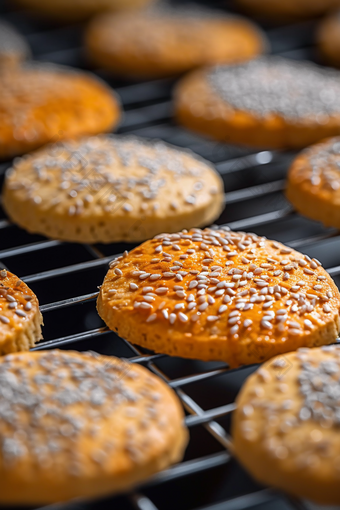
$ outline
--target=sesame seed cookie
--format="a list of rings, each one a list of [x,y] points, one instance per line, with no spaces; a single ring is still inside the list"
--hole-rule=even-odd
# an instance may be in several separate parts
[[[222,66],[202,71],[195,71],[180,81],[175,92],[175,106],[178,121],[187,127],[221,141],[244,144],[251,146],[273,148],[298,148],[303,147],[329,136],[334,136],[340,133],[340,72],[305,62],[297,62],[292,60],[270,56],[257,59],[241,65],[233,66]]]
[[[6,66],[20,63],[31,55],[30,49],[26,41],[22,35],[13,27],[9,24],[0,20],[0,66]]]
[[[29,231],[68,241],[87,242],[141,241],[167,230],[176,231],[180,228],[207,225],[218,217],[223,207],[224,199],[222,179],[208,163],[188,151],[180,150],[161,141],[154,141],[128,136],[105,135],[73,141],[48,146],[18,161],[7,173],[3,193],[3,205],[10,218],[16,223]]]
[[[0,269],[0,355],[6,354],[19,351],[26,351],[35,346],[35,343],[42,339],[41,326],[43,322],[39,307],[38,299],[28,286],[16,276],[5,269]]]
[[[333,13],[322,20],[319,27],[317,34],[317,40],[320,52],[326,61],[330,64],[336,67],[340,67],[340,55],[339,57],[340,49],[340,10]]]
[[[90,23],[86,36],[86,44],[89,56],[93,62],[118,74],[141,78],[156,78],[179,74],[194,68],[222,62],[230,63],[239,62],[252,58],[264,52],[268,46],[265,36],[256,25],[242,17],[228,15],[223,12],[195,7],[181,7],[173,8],[169,6],[147,9],[137,15],[130,13],[122,13],[118,15],[102,15],[96,18]]]
[[[308,18],[321,15],[339,6],[340,2],[339,0],[285,0],[284,2],[272,0],[237,0],[238,5],[247,11],[260,16],[288,21],[289,20],[300,18]]]
[[[234,443],[234,452],[239,460],[259,482],[276,487],[294,495],[323,504],[340,505],[339,481],[340,477],[340,409],[339,405],[340,346],[329,346],[314,349],[300,349],[296,352],[274,358],[268,362],[248,378],[237,399],[237,409],[233,414],[232,432]]]
[[[110,130],[117,124],[120,114],[120,106],[111,89],[104,83],[91,74],[58,65],[29,63],[23,66],[16,66],[9,69],[2,68],[0,74],[0,159],[8,158],[28,152],[44,144],[66,138],[78,137],[86,134],[91,135]]]
[[[262,362],[280,353],[288,352],[302,346],[310,347],[335,342],[340,328],[339,310],[340,296],[337,287],[318,261],[276,242],[251,234],[230,231],[226,226],[219,229],[194,229],[175,234],[163,234],[159,235],[112,262],[99,294],[97,306],[99,314],[109,327],[127,340],[160,353],[203,360],[226,361],[231,367]]]
[[[124,491],[145,480],[150,476],[182,458],[188,437],[184,422],[184,412],[175,394],[166,384],[143,367],[93,353],[54,350],[8,355],[0,360],[0,378],[1,382],[0,407],[0,504],[5,505],[40,505],[77,498],[92,498]]]
[[[322,222],[326,226],[340,228],[340,137],[335,137],[322,142],[306,149],[297,156],[289,169],[287,182],[286,195],[298,212],[314,220]]]
[[[139,8],[155,0],[70,0],[55,0],[51,1],[39,0],[15,0],[17,4],[26,9],[29,9],[44,16],[50,17],[56,20],[64,22],[72,22],[84,20],[100,12],[107,11],[112,11],[117,12],[125,10],[129,10]]]

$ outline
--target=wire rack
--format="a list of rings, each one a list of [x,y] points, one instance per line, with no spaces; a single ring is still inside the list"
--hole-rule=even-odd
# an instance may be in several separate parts
[[[254,508],[283,510],[308,508],[304,503],[270,489],[259,486],[246,474],[232,457],[232,447],[229,434],[230,416],[235,407],[234,400],[243,382],[255,367],[244,367],[231,371],[224,363],[208,363],[164,356],[135,347],[106,328],[96,313],[95,304],[98,286],[103,281],[110,259],[133,246],[128,244],[90,245],[69,244],[29,234],[9,223],[0,207],[0,265],[19,275],[38,295],[45,321],[44,340],[34,350],[56,348],[86,350],[91,349],[106,355],[115,355],[143,365],[162,378],[176,391],[184,406],[191,439],[183,462],[158,474],[136,492],[95,502],[74,502],[47,508],[74,510],[106,509],[167,510],[175,506],[179,510],[237,510]],[[227,224],[233,229],[254,231],[258,234],[276,239],[319,259],[335,280],[340,276],[340,234],[332,229],[327,229],[296,214],[283,196],[285,174],[294,154],[269,151],[256,151],[209,141],[178,127],[172,119],[171,90],[175,80],[167,79],[138,83],[127,83],[112,78],[102,70],[91,69],[116,89],[122,100],[126,114],[118,132],[160,138],[170,143],[191,149],[215,164],[225,182],[225,208],[217,224]],[[35,60],[52,62],[88,69],[82,48],[83,25],[60,27],[40,21],[23,11],[15,10],[9,2],[0,2],[0,16],[13,24],[28,38]],[[319,59],[313,45],[315,22],[308,21],[287,26],[265,28],[274,53],[298,59]],[[12,162],[0,164],[0,185],[5,171]]]

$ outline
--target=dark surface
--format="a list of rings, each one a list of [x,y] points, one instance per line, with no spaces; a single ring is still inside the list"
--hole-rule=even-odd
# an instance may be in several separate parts
[[[42,237],[30,235],[16,227],[2,222],[6,217],[0,208],[0,266],[5,266],[25,279],[38,296],[44,312],[44,342],[54,341],[46,346],[82,350],[92,349],[101,353],[129,358],[145,354],[142,363],[154,371],[160,370],[177,390],[189,414],[199,414],[233,402],[245,378],[254,368],[244,368],[228,373],[222,363],[208,363],[159,356],[153,364],[145,351],[135,349],[113,333],[107,332],[96,312],[94,300],[78,299],[78,304],[66,303],[56,306],[56,302],[95,293],[107,270],[107,261],[101,261],[101,257],[110,257],[132,247],[123,244],[99,245],[95,247],[47,241]],[[174,80],[160,80],[142,83],[129,83],[110,77],[105,71],[92,69],[116,89],[122,100],[126,114],[118,132],[132,133],[147,137],[156,137],[177,145],[190,148],[214,163],[224,178],[226,194],[226,207],[217,223],[227,223],[234,228],[251,231],[285,242],[321,260],[335,278],[340,272],[340,236],[335,232],[303,218],[292,212],[282,193],[288,165],[294,155],[229,146],[199,137],[177,126],[171,118],[171,90]],[[183,464],[156,477],[139,492],[89,503],[74,503],[52,506],[69,510],[116,509],[163,510],[189,510],[199,508],[239,510],[249,508],[286,510],[303,507],[267,489],[263,489],[248,477],[227,452],[228,435],[230,416],[226,407],[224,416],[208,426],[203,425],[191,426],[191,438]],[[0,2],[0,17],[14,24],[27,38],[36,60],[53,62],[89,69],[82,47],[83,25],[59,26],[38,19],[26,12],[14,9],[10,2]],[[265,27],[274,52],[293,58],[317,60],[317,53],[313,45],[315,21],[307,21],[288,26]],[[9,162],[0,165],[0,185],[5,171]],[[229,2],[206,2],[221,7]],[[188,385],[185,377],[197,375]],[[206,373],[224,367],[221,371]]]

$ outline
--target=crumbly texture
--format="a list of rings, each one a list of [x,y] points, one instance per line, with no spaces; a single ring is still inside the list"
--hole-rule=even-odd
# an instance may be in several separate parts
[[[0,269],[0,355],[21,351],[28,351],[37,342],[42,339],[41,326],[43,322],[39,307],[38,299],[28,286],[15,275],[4,269]]]
[[[108,131],[115,127],[120,117],[120,105],[113,92],[108,86],[91,74],[72,70],[66,67],[49,64],[30,64],[1,69],[0,76],[0,159],[8,158],[28,152],[46,143]]]
[[[284,2],[280,1],[266,0],[237,0],[237,3],[248,12],[265,17],[279,19],[281,22],[285,20],[287,21],[300,18],[307,18],[321,15],[335,8],[339,7],[340,3],[339,0],[285,0]]]
[[[174,231],[192,226],[208,225],[219,216],[224,204],[223,180],[209,164],[193,154],[158,141],[149,141],[140,138],[109,135],[90,138],[48,146],[16,162],[7,174],[3,194],[3,206],[13,221],[29,231],[68,241],[89,242],[141,241],[167,230]]]
[[[48,504],[75,498],[93,498],[127,490],[172,463],[181,460],[188,438],[188,434],[184,424],[184,413],[175,393],[164,383],[145,368],[125,362],[113,357],[100,356],[95,353],[81,353],[54,350],[5,356],[0,362],[1,393],[0,398],[0,501],[2,505],[33,505]]]
[[[333,13],[321,21],[317,33],[317,41],[321,55],[325,60],[328,63],[336,67],[340,67],[340,11],[336,11],[338,12]]]
[[[233,66],[221,66],[203,71],[195,71],[182,79],[175,90],[175,104],[176,116],[180,123],[189,128],[221,141],[245,144],[251,146],[274,148],[300,148],[316,142],[326,137],[338,135],[340,131],[340,71],[323,68],[311,63],[294,61],[278,57],[262,57],[244,64]]]
[[[43,16],[46,16],[64,22],[72,22],[84,20],[100,12],[107,11],[112,11],[117,12],[139,8],[154,1],[155,0],[70,0],[55,0],[51,1],[39,0],[15,0],[17,4],[26,9],[30,9]]]
[[[339,316],[340,296],[337,287],[318,261],[275,242],[250,234],[230,231],[226,228],[201,230],[194,229],[176,234],[163,234],[141,245],[113,262],[100,290],[97,307],[100,315],[109,327],[127,340],[161,353],[195,359],[224,361],[232,367],[261,362],[281,353],[289,352],[303,346],[311,347],[334,342],[338,335],[340,324]]]
[[[0,66],[6,66],[18,64],[30,56],[31,52],[29,47],[26,41],[23,36],[16,31],[14,27],[7,23],[0,20]]]
[[[278,357],[268,362],[248,378],[237,399],[237,409],[233,414],[232,429],[235,455],[239,460],[259,482],[276,487],[294,495],[323,504],[340,505],[339,487],[340,469],[340,439],[339,430],[340,418],[339,399],[340,349],[338,345],[312,349],[301,349],[297,352]]]
[[[298,212],[310,218],[321,222],[326,226],[340,228],[340,137],[335,137],[327,140],[311,147],[299,154],[292,164],[289,170],[287,182],[286,195]]]
[[[120,74],[142,78],[154,78],[179,74],[194,68],[222,62],[229,63],[242,62],[263,53],[268,46],[265,36],[257,26],[244,18],[236,16],[229,16],[222,12],[205,9],[177,7],[176,9],[158,7],[140,12],[137,17],[134,13],[122,13],[118,15],[102,15],[96,18],[90,23],[86,36],[86,44],[89,56],[96,64]]]

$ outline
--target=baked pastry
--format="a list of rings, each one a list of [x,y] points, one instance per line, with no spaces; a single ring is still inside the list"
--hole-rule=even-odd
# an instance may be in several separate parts
[[[321,15],[332,9],[337,8],[340,4],[340,0],[285,0],[284,2],[275,0],[237,0],[237,3],[248,12],[265,17],[279,19],[282,21],[286,21],[301,18],[307,18]]]
[[[0,422],[0,501],[2,505],[36,505],[53,503],[78,497],[90,498],[123,491],[143,481],[156,472],[181,459],[187,442],[188,435],[184,423],[184,413],[175,393],[166,384],[143,367],[93,353],[53,350],[30,353],[9,355],[0,360],[0,373],[1,381],[0,404],[2,418]]]
[[[226,226],[219,229],[194,229],[176,234],[162,234],[127,253],[112,262],[99,294],[97,306],[99,314],[110,328],[129,341],[160,353],[203,360],[223,361],[234,367],[245,364],[259,363],[281,353],[285,353],[303,346],[311,347],[334,342],[340,329],[339,311],[340,295],[337,287],[318,261],[276,242],[251,234],[230,231]]]
[[[340,72],[305,62],[299,62],[278,57],[269,56],[260,58],[238,66],[222,66],[206,70],[195,71],[182,79],[175,92],[176,114],[179,122],[189,128],[221,141],[244,144],[252,146],[274,148],[297,148],[306,146],[328,136],[340,134]]]
[[[336,11],[321,21],[317,34],[317,40],[320,51],[325,60],[330,64],[337,67],[340,67],[340,58],[339,54],[340,50],[340,11]]]
[[[299,154],[293,162],[289,170],[287,182],[286,195],[298,212],[310,218],[321,222],[325,225],[340,228],[340,177],[339,173],[340,165],[340,137],[335,137],[310,147]]]
[[[142,138],[108,135],[61,143],[46,147],[17,161],[7,174],[3,194],[3,206],[11,219],[25,229],[51,237],[74,242],[89,242],[140,241],[166,230],[176,231],[181,227],[208,225],[219,216],[224,204],[223,182],[220,176],[208,163],[192,153],[180,150],[161,141],[148,141]]]
[[[6,66],[20,63],[31,55],[29,46],[23,36],[13,27],[9,24],[0,20],[0,68],[4,65]]]
[[[31,63],[26,65],[0,69],[0,158],[7,158],[27,152],[49,142],[72,137],[77,137],[87,134],[91,135],[110,130],[117,124],[120,114],[119,104],[111,89],[104,83],[91,74],[56,65]]]
[[[30,9],[39,14],[64,22],[72,22],[85,20],[99,12],[106,11],[113,11],[118,12],[122,10],[127,10],[139,8],[155,0],[70,0],[54,0],[54,2],[42,0],[16,0],[17,4],[26,9]]]
[[[26,351],[33,347],[42,337],[41,331],[42,319],[37,298],[30,288],[16,276],[5,269],[0,269],[0,355],[6,354],[19,351]]]
[[[268,362],[248,378],[237,399],[237,408],[233,416],[232,431],[235,455],[255,478],[262,483],[272,485],[294,495],[323,504],[340,505],[339,482],[340,465],[339,404],[340,346],[328,346],[314,349],[299,349],[298,352],[276,357]]]
[[[95,64],[119,74],[140,78],[156,78],[174,75],[202,66],[224,62],[229,63],[241,62],[264,52],[268,46],[265,36],[256,25],[242,17],[228,15],[222,12],[190,6],[173,8],[161,6],[139,12],[138,16],[133,13],[110,14],[100,15],[90,23],[86,36],[86,45],[89,56]]]

